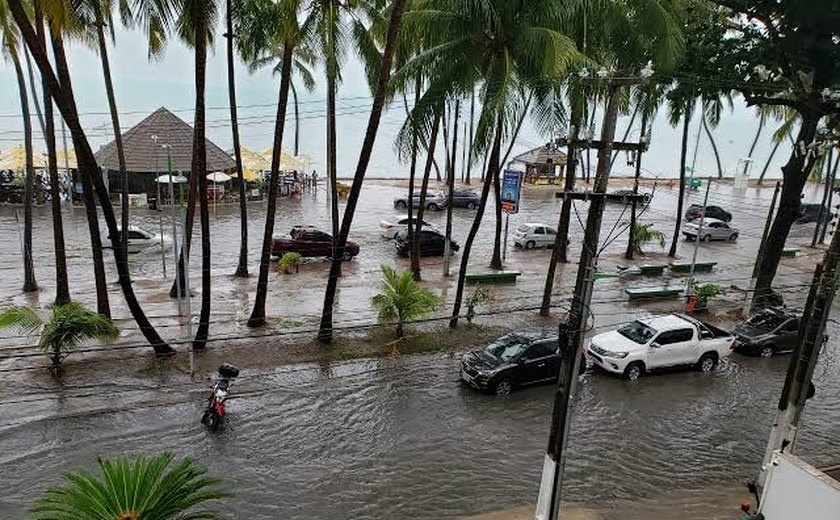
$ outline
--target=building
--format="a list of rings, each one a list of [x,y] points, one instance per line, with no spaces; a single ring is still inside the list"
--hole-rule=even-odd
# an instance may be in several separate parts
[[[554,147],[541,146],[528,151],[513,158],[509,164],[509,168],[517,170],[524,171],[524,181],[529,183],[538,184],[560,184],[566,162],[566,155]]]

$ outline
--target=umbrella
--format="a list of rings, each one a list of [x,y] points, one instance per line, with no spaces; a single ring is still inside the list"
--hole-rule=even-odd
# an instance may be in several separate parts
[[[281,151],[279,170],[298,170],[302,168],[303,164],[293,156],[285,152]],[[261,155],[270,163],[272,159],[273,148],[269,147],[262,151]]]
[[[261,178],[260,174],[252,170],[248,169],[244,169],[243,172],[243,176],[245,180],[245,181],[250,182],[258,180],[262,179]]]
[[[244,148],[240,148],[240,153],[242,162],[242,166],[244,170],[258,171],[270,169],[270,158],[267,160],[263,155],[243,147]]]
[[[223,183],[231,180],[231,176],[228,175],[222,172],[217,171],[206,175],[208,180],[214,183]]]
[[[74,149],[69,150],[63,150],[57,151],[57,164],[59,169],[78,169],[76,154]]]
[[[179,184],[188,182],[188,179],[186,177],[179,174],[180,175],[172,175],[171,178],[173,184]],[[165,174],[157,177],[155,180],[156,183],[170,183],[170,174]]]
[[[22,145],[14,148],[8,149],[0,153],[0,170],[9,170],[20,171],[25,170],[26,166],[25,160],[26,156],[25,149]],[[47,159],[45,155],[33,150],[33,162],[34,168],[45,169],[47,164]]]

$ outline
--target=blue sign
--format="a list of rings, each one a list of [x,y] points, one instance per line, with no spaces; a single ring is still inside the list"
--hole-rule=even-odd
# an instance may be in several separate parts
[[[521,192],[522,176],[522,172],[511,170],[504,170],[501,188],[501,207],[503,211],[509,214],[516,214],[519,210]]]

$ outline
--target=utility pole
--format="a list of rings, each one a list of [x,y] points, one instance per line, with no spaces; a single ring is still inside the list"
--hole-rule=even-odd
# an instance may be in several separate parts
[[[759,269],[764,252],[766,242],[774,217],[776,204],[781,188],[781,182],[777,180],[775,187],[770,207],[767,216],[759,248],[751,275],[750,283],[748,289],[744,302],[744,306],[742,312],[745,317],[750,314],[753,297]]]
[[[706,182],[706,187],[702,209],[702,215],[699,221],[698,228],[693,251],[689,277],[686,280],[686,288],[685,293],[687,297],[693,295],[693,289],[696,260],[702,238],[703,228],[706,216],[705,216],[711,184],[711,177]]]
[[[821,350],[824,344],[825,328],[838,284],[838,264],[840,264],[840,233],[835,232],[822,261],[816,267],[800,327],[798,344],[789,366],[758,481],[760,487],[764,487],[766,476],[765,469],[775,451],[791,452],[795,449],[798,431],[806,400],[812,396],[812,377]]]
[[[653,72],[648,64],[641,72],[641,78],[615,78],[605,69],[600,69],[594,81],[607,83],[607,107],[605,112],[598,156],[598,161],[573,298],[567,323],[561,323],[558,328],[558,335],[561,363],[552,416],[548,446],[543,466],[541,483],[535,515],[536,520],[557,520],[560,516],[560,507],[566,451],[571,421],[571,401],[575,392],[583,351],[583,342],[586,325],[591,314],[590,307],[594,277],[596,271],[600,231],[605,203],[605,195],[610,172],[610,165],[617,119],[621,86],[646,82]],[[581,75],[581,80],[588,80],[585,70]]]

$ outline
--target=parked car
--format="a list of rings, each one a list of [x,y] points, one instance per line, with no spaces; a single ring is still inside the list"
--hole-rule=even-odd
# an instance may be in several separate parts
[[[732,219],[732,214],[718,206],[710,205],[706,206],[705,213],[702,205],[692,204],[685,213],[685,218],[690,221],[697,220],[705,215],[708,218],[716,219],[725,222],[730,222]]]
[[[398,215],[391,219],[381,221],[379,226],[380,234],[383,238],[392,239],[396,238],[396,235],[401,231],[407,230],[409,222],[409,219],[407,215]],[[421,228],[426,229],[437,230],[436,226],[427,222],[425,220],[421,222]],[[414,216],[412,221],[416,226],[416,216]]]
[[[445,248],[445,236],[436,230],[428,229],[422,229],[419,235],[419,252],[421,256],[443,256]],[[399,231],[395,238],[395,244],[397,251],[400,256],[406,257],[410,255],[410,249],[411,245],[408,240],[408,235],[407,231]],[[455,241],[450,239],[450,248],[452,255],[459,250],[459,244]]]
[[[149,247],[160,244],[161,239],[159,234],[135,225],[129,225],[128,231],[127,242],[128,253],[137,253]],[[111,234],[107,235],[107,241],[103,247],[110,247]],[[118,240],[121,232],[121,227],[118,223]]]
[[[280,257],[287,252],[296,252],[306,257],[332,256],[332,236],[312,226],[295,226],[290,232],[290,238],[280,237],[274,237],[272,241],[271,254],[276,257]],[[357,243],[347,240],[342,260],[348,261],[359,254],[359,247]]]
[[[618,189],[607,193],[605,198],[609,202],[624,202],[626,197],[635,195],[633,189]],[[643,196],[643,199],[640,204],[644,205],[648,204],[652,198],[652,193],[643,193],[641,192],[637,194]]]
[[[480,195],[476,192],[470,189],[456,188],[453,190],[452,203],[453,208],[457,207],[462,208],[474,209],[478,207],[480,202]]]
[[[740,324],[736,325],[733,331],[735,335],[734,351],[748,355],[757,355],[763,357],[771,357],[777,354],[790,353],[796,348],[799,331],[801,314],[784,308],[770,308],[759,312]]]
[[[733,335],[714,326],[685,315],[676,313],[631,322],[614,331],[599,334],[592,338],[586,349],[586,356],[594,365],[611,373],[623,375],[627,379],[634,380],[649,371],[685,366],[693,366],[704,373],[713,370],[721,359],[729,355],[734,342]]]
[[[471,351],[462,357],[460,376],[462,381],[476,389],[502,395],[508,394],[517,387],[542,383],[555,382],[559,376],[560,356],[557,336],[551,337],[539,333],[525,332],[507,334],[488,346]]]
[[[820,222],[825,223],[831,219],[831,213],[826,210],[824,206],[820,204],[807,203],[800,205],[798,216],[795,223],[800,224]]]
[[[739,235],[739,230],[720,220],[709,218],[702,219],[702,231],[700,228],[700,220],[684,223],[682,232],[688,240],[696,240],[699,233],[701,241],[720,240],[736,241]]]
[[[526,223],[517,227],[513,235],[513,241],[514,245],[526,249],[532,249],[536,247],[542,247],[549,248],[553,247],[557,233],[553,227],[540,223]]]
[[[425,208],[431,211],[440,211],[446,207],[447,200],[444,194],[439,192],[427,192],[425,201],[424,202]],[[394,207],[398,209],[406,209],[408,206],[408,196],[407,196],[394,199]],[[415,192],[412,198],[412,204],[413,208],[419,208],[420,204],[421,192]]]

